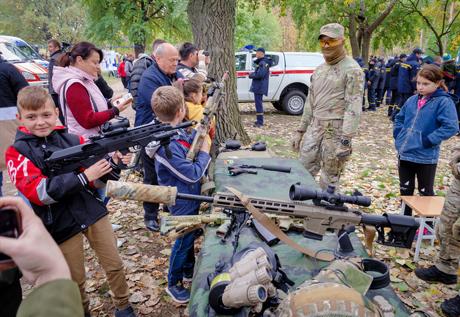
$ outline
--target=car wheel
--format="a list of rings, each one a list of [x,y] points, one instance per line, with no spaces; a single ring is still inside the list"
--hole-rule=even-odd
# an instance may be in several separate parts
[[[283,111],[283,108],[280,101],[276,101],[272,102],[273,107],[278,110],[281,111]]]
[[[306,96],[302,91],[298,90],[291,90],[284,96],[282,102],[282,106],[284,111],[291,115],[300,115],[303,113],[304,105],[306,100]]]

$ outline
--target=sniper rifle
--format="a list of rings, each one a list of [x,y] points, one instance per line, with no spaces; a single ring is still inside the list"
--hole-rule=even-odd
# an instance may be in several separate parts
[[[348,232],[357,225],[365,225],[374,226],[378,234],[377,242],[381,244],[398,247],[410,248],[417,229],[419,225],[413,217],[394,214],[373,215],[364,213],[358,210],[347,207],[342,204],[346,201],[355,201],[355,204],[368,204],[368,198],[363,196],[359,198],[346,195],[334,195],[334,203],[325,201],[317,205],[295,200],[291,201],[256,197],[246,197],[231,187],[227,189],[232,192],[218,192],[213,197],[181,193],[177,193],[177,187],[170,187],[108,181],[107,186],[107,196],[122,199],[128,199],[175,205],[176,199],[184,199],[211,203],[213,207],[219,207],[236,213],[249,211],[255,219],[263,225],[266,229],[297,250],[312,257],[327,261],[332,261],[333,257],[320,256],[314,251],[288,242],[274,230],[274,224],[263,213],[269,213],[299,218],[303,219],[304,235],[309,238],[321,240],[326,231],[338,231],[339,237]],[[294,186],[301,186],[296,184],[291,187],[291,191],[295,191]],[[391,229],[387,234],[384,229]],[[316,195],[322,191],[315,191]]]

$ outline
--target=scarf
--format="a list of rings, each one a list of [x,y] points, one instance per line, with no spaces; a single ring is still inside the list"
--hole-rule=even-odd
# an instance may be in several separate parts
[[[336,64],[345,58],[346,54],[346,50],[344,49],[344,45],[337,45],[339,46],[332,47],[322,48],[322,53],[327,64],[332,65]]]

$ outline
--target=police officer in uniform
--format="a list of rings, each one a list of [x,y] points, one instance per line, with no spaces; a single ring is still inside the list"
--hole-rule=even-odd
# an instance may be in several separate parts
[[[393,110],[399,103],[398,81],[398,76],[400,64],[401,62],[405,62],[406,58],[406,54],[402,54],[400,55],[395,57],[395,60],[390,72],[390,81],[391,99],[388,110],[388,116],[391,117],[392,115]]]
[[[369,68],[367,81],[368,97],[369,108],[367,109],[370,111],[376,111],[377,101],[377,90],[379,82],[380,74],[380,72],[376,64],[375,60],[371,60],[369,63]]]
[[[364,75],[358,63],[351,57],[347,56],[344,46],[344,27],[336,22],[321,27],[319,37],[321,49],[326,62],[320,65],[312,75],[310,90],[306,101],[302,118],[292,143],[294,150],[300,150],[300,161],[309,172],[314,176],[321,170],[320,184],[321,188],[326,189],[329,183],[338,187],[341,173],[352,151],[352,139],[358,130],[361,114]],[[302,138],[304,139],[301,147]]]
[[[416,90],[416,85],[415,78],[419,69],[420,65],[419,61],[422,54],[422,50],[418,48],[414,49],[412,54],[408,56],[405,62],[401,62],[399,69],[398,76],[398,89],[400,100],[397,108],[393,112],[392,116],[394,118],[404,104],[408,98],[412,96]]]

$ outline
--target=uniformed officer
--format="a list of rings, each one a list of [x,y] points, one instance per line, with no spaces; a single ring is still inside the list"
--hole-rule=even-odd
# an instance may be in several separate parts
[[[415,93],[416,89],[416,85],[415,78],[419,69],[420,65],[419,61],[422,54],[422,50],[418,48],[414,49],[412,54],[408,56],[405,62],[401,62],[399,69],[398,76],[398,89],[400,100],[397,108],[392,113],[393,119],[410,96],[411,97]]]
[[[399,103],[399,93],[397,87],[398,89],[398,76],[400,64],[401,62],[405,62],[406,58],[406,54],[402,54],[398,56],[395,56],[395,61],[392,67],[391,66],[390,77],[391,101],[388,110],[388,116],[391,117],[392,115],[393,110]]]
[[[351,57],[347,56],[344,46],[344,27],[336,22],[321,27],[319,38],[321,49],[326,62],[320,65],[312,75],[309,93],[306,101],[302,118],[292,143],[295,150],[299,150],[302,139],[305,134],[300,153],[300,160],[307,170],[314,176],[321,170],[320,184],[321,188],[326,189],[328,184],[332,184],[338,187],[340,176],[352,151],[352,139],[359,127],[361,113],[364,75],[358,63]]]
[[[375,60],[371,60],[369,63],[369,69],[367,78],[368,100],[369,106],[368,110],[371,111],[376,111],[377,99],[377,90],[379,82],[380,74],[380,72]]]
[[[385,92],[385,86],[386,76],[385,63],[383,58],[380,58],[378,62],[379,80],[377,85],[376,96],[376,106],[379,107],[383,103],[383,99]]]

